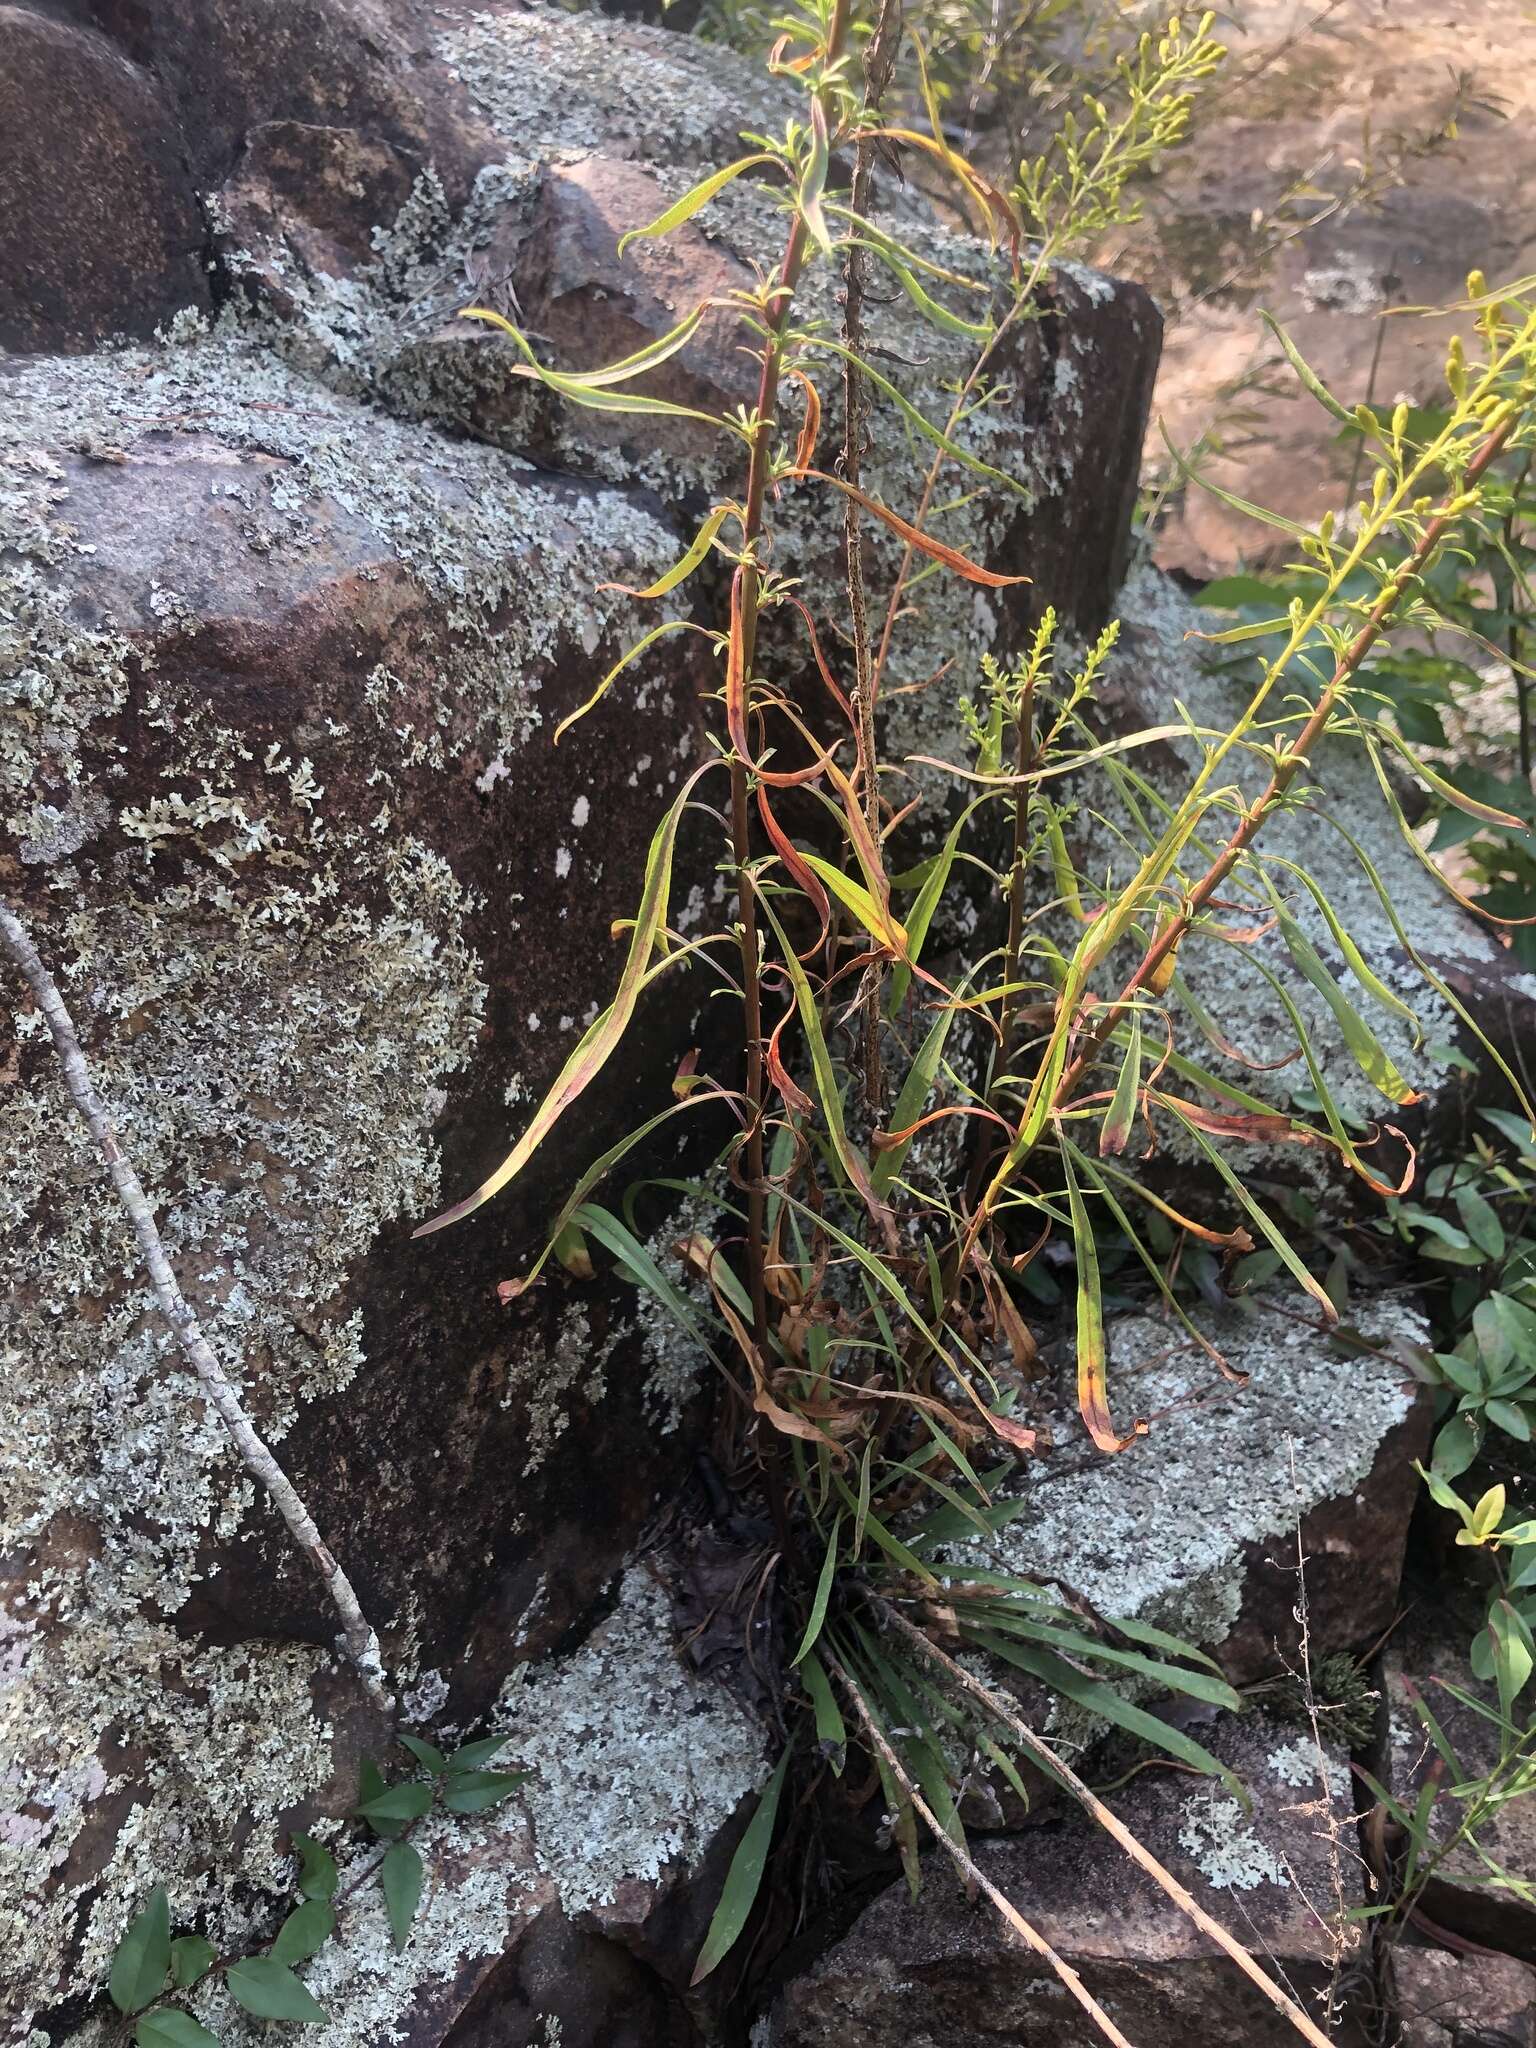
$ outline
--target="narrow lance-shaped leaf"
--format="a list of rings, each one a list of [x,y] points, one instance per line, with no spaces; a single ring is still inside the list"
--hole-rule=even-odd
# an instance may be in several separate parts
[[[501,1165],[473,1193],[414,1231],[416,1238],[434,1232],[474,1212],[518,1175],[566,1110],[582,1094],[606,1064],[629,1028],[654,948],[666,929],[672,862],[682,817],[694,789],[713,764],[708,762],[691,774],[658,827],[648,854],[641,903],[633,927],[629,952],[614,1000],[585,1031],[526,1130]]]
[[[846,1747],[846,1728],[824,1668],[815,1650],[805,1652],[799,1666],[800,1679],[812,1704],[818,1741],[824,1752],[829,1752],[834,1774],[841,1775]]]
[[[892,401],[913,429],[962,466],[1022,496],[1030,496],[1029,487],[1015,478],[976,457],[936,426],[887,378],[874,365],[830,337],[817,337],[813,346],[827,351],[854,365]]]
[[[647,373],[677,354],[695,334],[707,307],[700,304],[671,329],[628,356],[590,371],[559,373],[567,383],[592,391],[606,389]],[[463,309],[458,316],[492,325],[510,337],[524,359],[525,373],[542,374],[545,370],[524,333],[504,315],[489,308],[476,306]]]
[[[960,1010],[945,1006],[939,1012],[910,1066],[890,1118],[890,1128],[894,1131],[907,1131],[919,1121],[932,1089],[949,1031]],[[881,1148],[875,1158],[870,1177],[876,1193],[884,1197],[901,1170],[912,1142],[909,1138]]]
[[[1278,341],[1300,382],[1319,404],[1337,421],[1352,427],[1357,424],[1354,414],[1335,397],[1309,365],[1285,328],[1268,311],[1261,311],[1260,317]]]
[[[809,1613],[799,1647],[791,1661],[792,1666],[798,1666],[812,1649],[820,1633],[827,1609],[838,1559],[842,1519],[840,1515],[835,1518]]]
[[[758,152],[741,158],[703,178],[679,199],[644,226],[627,231],[618,242],[618,255],[622,257],[628,245],[634,240],[660,237],[689,220],[734,179],[753,167],[776,161],[768,152]]]
[[[846,1132],[841,1093],[822,1027],[818,1006],[808,978],[766,897],[761,905],[781,944],[784,969],[790,981],[801,1025],[810,1055],[819,1103],[837,1161],[877,1222],[888,1223],[889,1212],[873,1186],[868,1165]]]
[[[762,1793],[756,1809],[731,1861],[720,1900],[710,1923],[690,1981],[695,1987],[719,1965],[741,1935],[761,1886],[771,1844],[777,1812],[790,1760],[790,1750],[786,1748]]]
[[[557,745],[564,734],[600,702],[619,675],[664,636],[677,631],[701,631],[697,625],[687,620],[672,620],[659,623],[627,650],[608,671],[588,698],[575,710],[562,719],[555,729],[552,743]]]
[[[831,257],[832,247],[822,205],[830,157],[830,143],[825,105],[819,94],[811,103],[811,145],[796,197],[797,208],[817,246],[825,256]]]
[[[912,525],[888,507],[847,482],[817,469],[807,469],[800,474],[829,485],[856,502],[866,511],[884,524],[906,543],[967,580],[990,587],[1003,587],[1031,581],[1027,576],[1007,575],[984,568],[956,549]]]
[[[1142,1035],[1139,1009],[1132,1007],[1126,1034],[1126,1046],[1111,1103],[1100,1129],[1098,1150],[1104,1156],[1122,1154],[1130,1139],[1134,1125],[1142,1059]]]
[[[707,556],[722,525],[735,508],[728,504],[714,507],[705,519],[693,542],[679,561],[651,584],[641,589],[614,583],[602,586],[642,600],[656,599],[668,594],[688,578]],[[559,730],[563,731],[572,720],[566,719]]]
[[[1173,1115],[1189,1133],[1297,1281],[1318,1304],[1330,1324],[1338,1321],[1337,1310],[1325,1289],[1308,1270],[1284,1234],[1252,1196],[1192,1116],[1186,1113],[1188,1105],[1162,1094],[1153,1098]]]
[[[1278,895],[1271,891],[1282,936],[1291,957],[1307,981],[1323,996],[1357,1065],[1384,1097],[1402,1105],[1412,1105],[1423,1099],[1406,1081],[1370,1027],[1359,1014]]]
[[[1148,1424],[1139,1418],[1124,1437],[1114,1428],[1107,1399],[1107,1351],[1096,1241],[1069,1151],[1064,1145],[1060,1152],[1069,1204],[1077,1270],[1076,1360],[1079,1409],[1084,1422],[1097,1448],[1109,1454],[1119,1453],[1147,1431]]]
[[[513,374],[535,380],[575,404],[589,410],[610,413],[688,418],[742,437],[744,430],[736,421],[659,398],[611,388],[651,368],[684,345],[693,329],[687,322],[625,362],[584,373],[555,372],[542,364],[521,332],[506,317],[490,309],[477,307],[462,310],[460,316],[494,325],[512,337],[526,361],[514,367]],[[697,314],[689,319],[697,325]]]

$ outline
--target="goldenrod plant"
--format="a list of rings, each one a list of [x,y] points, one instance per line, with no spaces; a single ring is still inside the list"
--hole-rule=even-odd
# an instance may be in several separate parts
[[[924,763],[955,792],[919,859],[897,864],[913,830],[908,763],[880,757],[877,719],[892,653],[932,576],[994,589],[1018,581],[946,540],[940,479],[962,469],[965,491],[1020,487],[976,456],[960,429],[974,409],[1006,402],[994,373],[1003,334],[1034,315],[1052,264],[1126,205],[1129,179],[1179,139],[1195,85],[1220,61],[1210,16],[1144,36],[1118,72],[1114,104],[1091,102],[1004,191],[949,136],[913,24],[902,29],[927,116],[921,128],[887,120],[875,52],[888,62],[893,11],[867,18],[850,0],[805,0],[778,21],[768,66],[804,94],[781,136],[762,136],[619,244],[681,230],[737,179],[761,178],[780,192],[785,237],[752,286],[698,309],[625,361],[580,371],[553,365],[503,312],[464,309],[503,331],[516,371],[580,408],[704,421],[740,449],[740,494],[714,504],[685,554],[636,595],[642,606],[679,593],[709,565],[726,589],[723,615],[653,625],[594,687],[587,710],[665,633],[703,634],[717,662],[713,746],[657,822],[616,987],[496,1171],[421,1231],[462,1221],[510,1183],[615,1052],[651,984],[698,971],[739,1006],[739,1065],[719,1078],[689,1069],[577,1180],[537,1256],[502,1292],[531,1286],[551,1258],[589,1271],[595,1245],[670,1312],[720,1368],[777,1530],[771,1575],[792,1627],[784,1706],[793,1733],[739,1851],[698,1968],[715,1969],[748,1924],[785,1788],[799,1771],[841,1771],[852,1742],[871,1755],[914,1884],[919,1816],[964,1860],[957,1761],[978,1757],[1023,1793],[1017,1758],[1040,1743],[996,1694],[957,1682],[955,1651],[978,1652],[1209,1773],[1216,1758],[1116,1688],[1121,1676],[1228,1708],[1236,1698],[1209,1658],[1144,1623],[1102,1619],[1047,1587],[954,1561],[958,1543],[994,1532],[1028,1505],[1009,1484],[1035,1447],[1028,1274],[1053,1240],[1072,1252],[1079,1410],[1096,1452],[1111,1457],[1148,1429],[1115,1414],[1099,1259],[1106,1235],[1131,1246],[1169,1307],[1224,1369],[1145,1240],[1147,1217],[1234,1261],[1262,1244],[1327,1321],[1337,1312],[1305,1253],[1227,1160],[1231,1140],[1326,1150],[1381,1200],[1408,1193],[1415,1150],[1400,1130],[1361,1135],[1335,1103],[1295,1005],[1302,985],[1320,993],[1387,1114],[1418,1099],[1372,1026],[1372,1008],[1404,1009],[1340,921],[1318,876],[1265,851],[1265,825],[1311,798],[1319,743],[1362,747],[1402,823],[1396,769],[1484,817],[1503,817],[1417,759],[1363,674],[1394,629],[1426,630],[1436,618],[1428,578],[1483,506],[1498,466],[1536,441],[1536,309],[1473,278],[1433,429],[1343,405],[1280,337],[1304,391],[1363,439],[1368,483],[1351,515],[1311,531],[1238,503],[1286,531],[1298,557],[1287,602],[1211,637],[1258,655],[1246,703],[1223,729],[1200,727],[1177,703],[1151,728],[1113,731],[1095,704],[1116,628],[1084,650],[1065,646],[1049,608],[1021,658],[986,661],[958,714],[961,757]],[[1282,934],[1291,978],[1264,967],[1313,1081],[1316,1114],[1284,1112],[1215,1071],[1182,969],[1203,948],[1250,944],[1260,928]],[[880,265],[929,319],[971,337],[975,358],[945,421],[925,418],[879,370],[878,339],[851,322],[838,339],[802,310],[806,275],[860,255]],[[867,164],[871,149],[924,158],[993,243],[997,288],[982,298],[838,189],[835,166]],[[664,1264],[602,1190],[634,1150],[675,1118],[721,1133],[719,1226],[691,1229]],[[850,617],[815,617],[771,556],[776,508],[808,492],[847,507]],[[636,389],[724,306],[759,365],[755,402],[719,418]],[[720,833],[730,922],[686,937],[669,915],[673,854],[688,819]],[[861,405],[925,439],[930,463],[900,507],[854,481]],[[1220,1228],[1182,1213],[1138,1161],[1163,1136],[1205,1161],[1231,1207]],[[959,963],[935,950],[947,906],[979,897],[1004,909],[998,942]],[[896,537],[900,564],[882,605],[868,610],[858,535],[868,525]],[[1089,873],[1067,828],[1075,812],[1115,818],[1118,869]],[[1167,740],[1195,748],[1198,765],[1174,801],[1147,779],[1140,756]],[[858,372],[841,455],[822,454],[822,420],[850,365]],[[813,717],[776,670],[788,645],[826,694]],[[1326,963],[1297,918],[1301,904],[1328,924],[1355,992]],[[1316,2025],[1271,1984],[1296,2030],[1321,2041]]]

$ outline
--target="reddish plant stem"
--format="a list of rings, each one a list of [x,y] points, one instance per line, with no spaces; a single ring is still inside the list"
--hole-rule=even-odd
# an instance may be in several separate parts
[[[878,841],[881,823],[875,715],[875,682],[868,624],[861,515],[856,497],[844,499],[846,578],[855,674],[856,739],[865,816],[871,835]],[[868,441],[868,394],[859,352],[863,345],[863,308],[869,259],[855,228],[849,241],[845,265],[843,340],[848,353],[844,356],[844,438],[840,464],[843,477],[856,490],[861,484],[862,460]],[[901,32],[901,0],[883,0],[865,63],[864,121],[873,119],[889,85]],[[864,1088],[867,1105],[878,1115],[883,1097],[880,1028],[883,976],[878,962],[866,972],[862,991]],[[873,172],[873,141],[865,134],[857,141],[850,199],[851,212],[862,220],[868,209]]]
[[[745,1091],[748,1108],[744,1177],[747,1205],[746,1262],[753,1340],[766,1375],[770,1358],[766,1276],[767,1248],[764,1141],[764,1051],[758,933],[752,872],[749,763],[735,756],[731,762],[731,833],[738,894],[746,1059]],[[750,693],[761,595],[761,568],[757,549],[764,533],[764,508],[770,475],[785,333],[807,252],[808,230],[799,211],[795,212],[767,317],[745,495],[739,621],[743,688]],[[783,1448],[767,1418],[760,1418],[757,1435],[779,1541],[788,1558],[793,1555],[783,1471]],[[825,59],[830,66],[842,53],[849,27],[851,0],[838,0],[828,31]]]

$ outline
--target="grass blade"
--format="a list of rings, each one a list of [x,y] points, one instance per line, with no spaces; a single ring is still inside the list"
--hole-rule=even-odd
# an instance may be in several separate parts
[[[758,1806],[733,1856],[721,1895],[690,1979],[690,1988],[702,1982],[727,1955],[743,1931],[762,1882],[790,1757],[787,1746],[759,1799]]]

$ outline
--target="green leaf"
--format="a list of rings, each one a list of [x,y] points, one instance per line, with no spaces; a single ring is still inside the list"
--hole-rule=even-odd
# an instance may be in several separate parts
[[[297,1831],[291,1840],[302,1861],[297,1887],[302,1897],[312,1899],[328,1899],[334,1896],[339,1884],[338,1868],[331,1853],[307,1834]],[[363,1796],[367,1796],[367,1785],[363,1789]]]
[[[630,948],[614,1000],[585,1031],[520,1139],[493,1174],[468,1196],[413,1231],[414,1238],[424,1236],[470,1215],[516,1177],[567,1109],[599,1074],[625,1035],[648,977],[652,955],[666,930],[673,856],[684,811],[699,780],[713,764],[707,763],[690,775],[655,831],[647,857],[642,897],[631,935]]]
[[[557,744],[564,734],[600,702],[616,679],[654,644],[670,633],[681,630],[698,630],[692,621],[680,619],[661,622],[636,641],[606,673],[596,687],[577,709],[565,716],[555,728],[552,743]]]
[[[800,1679],[813,1706],[818,1744],[829,1757],[835,1775],[841,1775],[844,1765],[847,1738],[845,1725],[823,1665],[814,1651],[807,1651],[799,1666]]]
[[[212,1943],[202,1936],[193,1934],[176,1938],[170,1944],[171,1977],[173,1985],[179,1989],[190,1989],[205,1975],[216,1959],[216,1952]]]
[[[1102,1155],[1122,1153],[1129,1141],[1134,1127],[1142,1058],[1142,1036],[1139,1010],[1132,1008],[1126,1032],[1126,1047],[1110,1106],[1100,1129],[1099,1150]]]
[[[1503,1258],[1506,1247],[1505,1232],[1495,1209],[1483,1196],[1469,1186],[1457,1191],[1455,1199],[1457,1211],[1465,1228],[1475,1244],[1491,1259]]]
[[[360,1802],[356,1810],[359,1816],[376,1827],[397,1828],[421,1817],[431,1808],[432,1792],[429,1786],[413,1781],[389,1786]]]
[[[1309,393],[1334,419],[1352,428],[1358,426],[1353,412],[1331,393],[1307,363],[1289,334],[1270,313],[1261,310],[1260,317],[1278,341],[1298,379]]]
[[[812,1648],[820,1633],[826,1614],[838,1558],[841,1518],[840,1514],[834,1521],[813,1599],[799,1647],[791,1661],[792,1666],[799,1665]]]
[[[1305,978],[1324,998],[1337,1021],[1342,1036],[1361,1071],[1388,1100],[1404,1105],[1416,1103],[1421,1098],[1402,1075],[1374,1033],[1350,1001],[1274,890],[1271,897],[1288,951]]]
[[[1450,1419],[1437,1434],[1432,1454],[1432,1465],[1435,1475],[1446,1480],[1453,1479],[1467,1470],[1475,1459],[1481,1446],[1481,1426],[1473,1415],[1459,1414]],[[1442,1507],[1449,1504],[1441,1499]]]
[[[174,2007],[163,2007],[139,2017],[135,2025],[133,2038],[139,2048],[219,2048],[218,2038],[186,2012]]]
[[[932,1090],[948,1033],[959,1012],[954,1006],[943,1006],[909,1067],[888,1123],[892,1133],[910,1129],[922,1117]],[[877,1195],[885,1196],[904,1165],[913,1140],[909,1138],[879,1148],[871,1166],[871,1181]]]
[[[427,1740],[405,1733],[397,1735],[398,1742],[423,1766],[435,1776],[441,1776],[447,1769],[447,1761],[442,1751]]]
[[[310,2023],[326,2022],[328,2015],[289,1968],[271,1957],[260,1956],[242,1959],[230,1964],[225,1974],[225,1980],[232,1995],[243,2008],[257,2018]]]
[[[333,1907],[325,1900],[306,1900],[289,1915],[271,1945],[270,1954],[279,1963],[292,1964],[304,1961],[314,1955],[334,1931],[336,1916]]]
[[[630,241],[664,236],[692,218],[715,196],[737,177],[755,166],[776,161],[768,152],[758,152],[739,159],[711,173],[693,186],[678,200],[644,226],[627,231],[619,240],[617,252],[621,259]]]
[[[108,1992],[118,2011],[130,2016],[152,2002],[164,1987],[170,1967],[170,1925],[167,1893],[163,1885],[155,1885],[146,1904],[129,1925],[114,1951],[109,1975]]]
[[[1111,1685],[1081,1675],[1072,1665],[1048,1650],[1030,1648],[994,1634],[983,1645],[1003,1660],[1038,1677],[1064,1697],[1151,1743],[1157,1748],[1197,1768],[1202,1774],[1219,1777],[1246,1811],[1251,1806],[1246,1792],[1229,1768],[1197,1742],[1178,1729],[1126,1701]]]
[[[575,1211],[575,1219],[586,1234],[605,1246],[619,1263],[620,1271],[635,1284],[651,1294],[705,1355],[722,1365],[700,1323],[701,1310],[669,1280],[650,1253],[617,1216],[595,1204],[584,1204]]]
[[[1455,1513],[1464,1524],[1470,1525],[1472,1511],[1469,1505],[1456,1493],[1442,1473],[1433,1469],[1427,1470],[1416,1462],[1415,1468],[1436,1503],[1448,1511]]]
[[[457,1773],[450,1781],[444,1796],[444,1805],[448,1811],[458,1814],[469,1814],[485,1811],[499,1804],[530,1778],[531,1772],[471,1772]]]
[[[509,1732],[476,1739],[457,1748],[448,1758],[448,1769],[453,1772],[481,1771],[506,1747],[511,1738]]]
[[[808,978],[766,896],[761,905],[781,944],[782,966],[791,984],[797,1013],[809,1052],[819,1102],[835,1157],[849,1181],[876,1218],[885,1208],[871,1181],[869,1167],[848,1136],[844,1118],[841,1092],[822,1027],[819,1007]]]
[[[1160,1097],[1163,1106],[1170,1109],[1208,1159],[1295,1279],[1318,1302],[1330,1324],[1336,1320],[1336,1313],[1327,1292],[1306,1267],[1278,1226],[1252,1196],[1219,1151],[1193,1121],[1179,1114],[1177,1103],[1170,1097]]]
[[[384,1857],[380,1875],[395,1951],[400,1953],[407,1945],[413,1920],[421,1898],[424,1880],[424,1865],[421,1857],[412,1844],[403,1841],[393,1844]]]
[[[1079,1411],[1094,1443],[1102,1452],[1113,1453],[1123,1449],[1146,1429],[1145,1423],[1137,1423],[1126,1437],[1121,1437],[1114,1427],[1107,1396],[1107,1347],[1096,1241],[1074,1168],[1070,1148],[1064,1145],[1060,1155],[1065,1177],[1071,1219],[1077,1276],[1076,1371]]]
[[[689,1984],[695,1987],[717,1967],[741,1935],[759,1891],[770,1849],[778,1807],[790,1759],[790,1750],[786,1748],[762,1793],[756,1809],[732,1859],[719,1902],[712,1917]]]
[[[1484,1411],[1488,1421],[1523,1444],[1532,1440],[1531,1422],[1525,1410],[1515,1403],[1499,1399],[1487,1401]]]
[[[852,363],[891,401],[913,429],[962,466],[1019,495],[1031,496],[1029,485],[983,461],[953,440],[932,422],[886,377],[869,361],[826,335],[815,338],[814,346],[834,354],[847,363]]]

